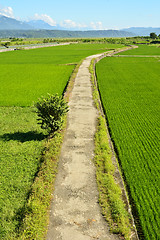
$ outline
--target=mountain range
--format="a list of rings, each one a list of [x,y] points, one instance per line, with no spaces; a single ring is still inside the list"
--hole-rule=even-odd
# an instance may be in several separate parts
[[[60,26],[61,25],[52,26],[45,22],[46,21],[40,20],[32,20],[27,22],[25,21],[20,21],[13,18],[5,17],[7,16],[0,15],[0,30],[38,30],[42,29],[49,30],[69,30],[71,29],[66,29]]]
[[[34,20],[26,22],[21,21],[1,15],[0,16],[0,37],[22,37],[23,34],[25,36],[24,31],[28,33],[31,35],[39,37],[93,37],[122,37],[143,36],[149,36],[151,32],[155,32],[158,36],[160,33],[160,28],[152,28],[136,27],[126,28],[119,30],[88,30],[88,29],[81,31],[66,29],[59,25],[53,26],[49,25],[49,24],[42,20]],[[30,34],[34,32],[36,34]],[[27,33],[26,36],[28,36]],[[48,31],[50,30],[51,32]]]
[[[136,35],[137,36],[149,36],[151,32],[152,33],[153,32],[157,34],[158,36],[160,33],[160,28],[144,27],[130,27],[132,28],[120,29],[123,31],[130,32]]]
[[[19,21],[15,19],[3,16],[4,15],[0,15],[0,30],[18,30],[22,29],[25,30],[34,29],[33,27],[26,23],[21,21]]]

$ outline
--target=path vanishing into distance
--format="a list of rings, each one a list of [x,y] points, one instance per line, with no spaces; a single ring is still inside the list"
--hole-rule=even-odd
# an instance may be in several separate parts
[[[93,58],[100,59],[106,56],[106,52],[101,54],[98,54],[87,57],[82,63],[76,76],[69,102],[69,109],[67,122],[67,126],[64,139],[62,146],[57,176],[55,184],[54,197],[51,206],[50,220],[47,237],[47,240],[91,240],[95,239],[100,240],[120,240],[119,236],[115,234],[111,234],[109,231],[109,227],[101,212],[101,209],[98,202],[99,196],[96,180],[96,168],[93,161],[94,155],[94,137],[96,130],[96,126],[98,115],[98,110],[95,108],[92,95],[92,90],[91,75],[89,71],[90,62]],[[113,52],[107,52],[107,56],[111,56],[119,52],[131,49],[131,46],[129,48]]]
[[[98,113],[94,105],[92,97],[92,87],[90,79],[89,66],[92,59],[102,56],[104,54],[100,54],[92,56],[86,58],[81,65],[77,74],[69,102],[68,125],[66,130],[65,137],[62,147],[58,172],[55,185],[54,198],[52,203],[49,229],[48,231],[47,240],[89,240],[93,239],[108,240],[119,240],[118,236],[109,233],[109,229],[106,222],[102,216],[100,207],[98,203],[98,192],[96,180],[96,172],[94,164],[92,160],[94,156],[94,136],[96,129],[96,120],[98,116]]]

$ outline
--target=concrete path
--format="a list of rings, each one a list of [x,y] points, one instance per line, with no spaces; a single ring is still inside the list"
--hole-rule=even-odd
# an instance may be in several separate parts
[[[117,236],[109,234],[109,230],[107,224],[101,215],[101,211],[98,202],[98,192],[97,188],[94,163],[92,161],[94,154],[94,136],[96,128],[97,111],[94,106],[92,96],[92,89],[90,79],[90,74],[88,69],[91,59],[101,55],[102,54],[91,56],[85,59],[79,69],[69,103],[70,110],[68,114],[68,124],[62,148],[58,173],[55,186],[54,197],[51,210],[50,223],[47,238],[47,240],[89,240],[93,239],[108,240],[118,240]]]

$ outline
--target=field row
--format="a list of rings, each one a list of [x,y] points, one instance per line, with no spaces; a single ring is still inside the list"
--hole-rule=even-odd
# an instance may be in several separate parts
[[[140,234],[140,239],[152,240],[150,239],[159,239],[160,219],[159,215],[160,209],[159,203],[160,199],[160,186],[159,179],[160,175],[159,152],[160,145],[159,132],[159,120],[160,114],[159,103],[160,93],[159,70],[159,59],[155,58],[133,58],[106,58],[97,63],[96,67],[96,71],[100,93],[112,139],[119,159],[122,170],[130,195],[131,202],[137,225],[138,230]]]
[[[42,64],[38,65],[34,64],[17,64],[5,65],[1,64],[3,71],[0,72],[0,79],[4,79],[1,84],[1,92],[2,92],[0,100],[0,106],[31,106],[37,101],[39,97],[48,95],[46,93],[53,93],[51,94],[57,93],[61,96],[63,92],[65,87],[66,86],[71,74],[75,67],[75,65],[65,66],[60,66],[49,64]]]
[[[137,48],[133,50],[126,51],[119,54],[120,55],[148,55],[152,56],[156,55],[160,55],[160,47],[158,44],[157,46],[155,45],[156,46],[152,45],[146,46],[146,44],[144,45],[139,45],[138,48]]]

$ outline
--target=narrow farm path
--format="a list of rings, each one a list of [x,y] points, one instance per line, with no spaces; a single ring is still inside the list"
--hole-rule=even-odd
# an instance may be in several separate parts
[[[94,154],[94,136],[96,128],[97,111],[94,106],[92,96],[92,88],[90,78],[90,74],[88,68],[92,58],[98,57],[104,54],[100,54],[88,57],[83,62],[80,67],[76,77],[74,87],[70,98],[69,105],[70,110],[68,114],[68,124],[62,149],[58,172],[55,186],[54,197],[51,210],[50,223],[47,238],[47,240],[89,240],[93,239],[108,240],[119,240],[118,236],[110,234],[106,221],[102,218],[100,207],[98,203],[98,192],[97,188],[94,163],[92,161]]]

